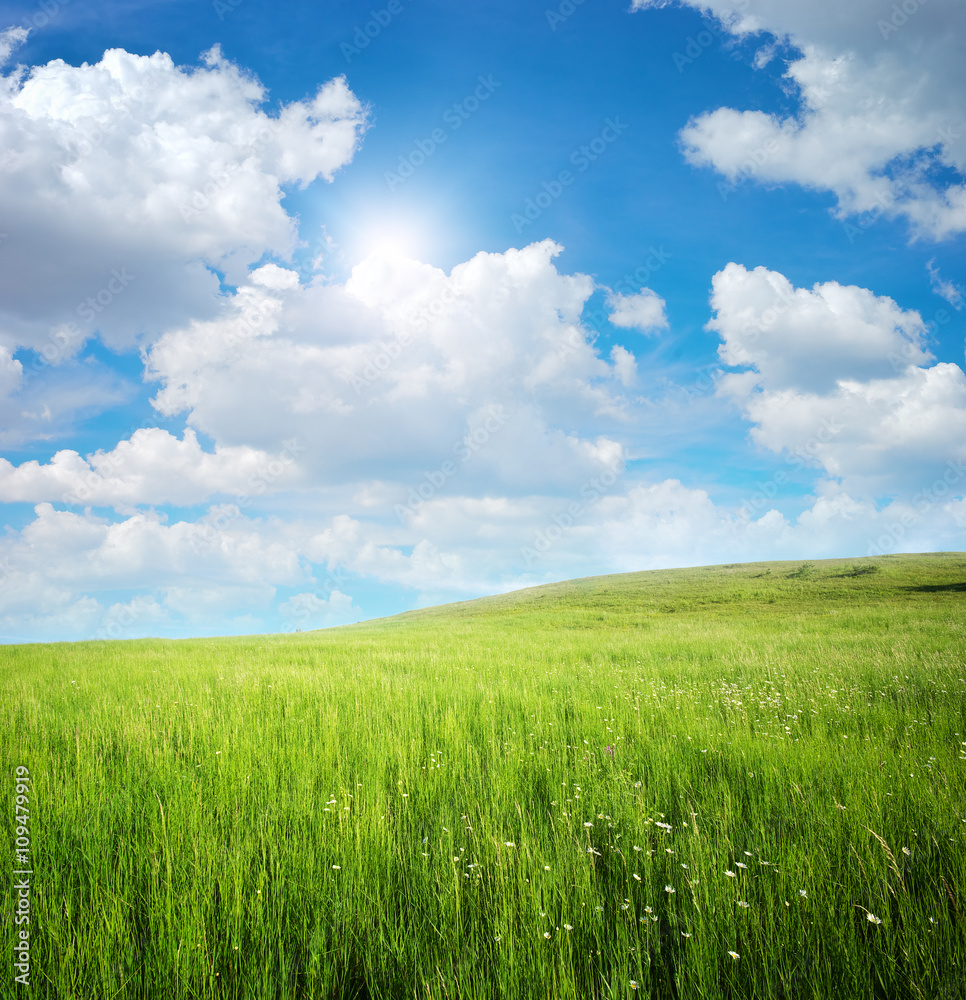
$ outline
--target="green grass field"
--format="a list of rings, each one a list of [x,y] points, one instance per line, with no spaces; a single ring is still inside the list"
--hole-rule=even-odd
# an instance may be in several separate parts
[[[14,870],[16,767],[30,769],[30,987],[14,992],[14,875],[4,896],[2,995],[42,998],[604,998],[966,998],[966,553],[836,561],[749,564],[598,577],[314,633],[209,640],[102,642],[0,647],[8,873]]]

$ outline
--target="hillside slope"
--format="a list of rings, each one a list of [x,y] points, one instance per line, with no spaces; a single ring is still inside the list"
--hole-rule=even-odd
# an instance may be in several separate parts
[[[417,623],[501,622],[510,626],[514,621],[541,627],[586,628],[598,627],[621,628],[645,627],[664,616],[685,613],[714,617],[757,615],[782,616],[799,612],[835,612],[860,599],[863,608],[899,611],[928,599],[955,606],[966,598],[966,552],[899,554],[873,558],[757,562],[597,576],[543,585],[494,596],[426,608],[363,623],[351,628]]]

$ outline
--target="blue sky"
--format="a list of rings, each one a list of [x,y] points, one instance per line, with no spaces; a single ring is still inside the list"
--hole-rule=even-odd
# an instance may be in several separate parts
[[[261,1],[77,3],[3,5],[0,188],[0,640],[231,634],[317,628],[556,580],[602,573],[775,558],[803,559],[965,548],[966,377],[964,371],[966,73],[959,57],[966,14],[953,0],[805,4],[796,0],[456,5],[426,2],[267,5]]]

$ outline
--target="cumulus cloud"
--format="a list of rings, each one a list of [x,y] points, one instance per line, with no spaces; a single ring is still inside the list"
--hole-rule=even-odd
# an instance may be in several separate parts
[[[966,377],[959,366],[942,363],[927,369],[910,366],[896,378],[865,381],[844,380],[834,392],[818,394],[792,390],[755,393],[744,401],[745,412],[756,425],[752,437],[773,452],[784,450],[821,464],[828,473],[847,482],[850,489],[862,491],[865,495],[906,494],[941,476],[951,463],[954,468],[966,458]]]
[[[921,365],[933,358],[924,345],[925,326],[918,312],[901,309],[892,299],[856,286],[844,286],[834,281],[814,285],[813,289],[796,288],[781,274],[759,265],[751,271],[733,261],[713,276],[711,304],[715,314],[707,328],[721,334],[720,358],[729,366],[752,365],[770,390],[794,387],[825,391],[847,378],[862,379],[889,377],[908,364]]]
[[[231,505],[214,506],[201,520],[170,523],[156,512],[136,513],[115,522],[88,512],[57,511],[50,503],[37,504],[34,519],[18,532],[10,532],[0,542],[0,630],[15,637],[117,637],[150,632],[166,622],[188,623],[206,632],[231,631],[238,614],[269,611],[277,588],[304,585],[312,580],[278,522],[247,518]],[[120,592],[130,595],[120,601],[114,596]]]
[[[891,299],[861,288],[828,282],[809,289],[794,288],[783,275],[758,266],[752,272],[732,262],[714,276],[711,302],[716,314],[707,326],[723,338],[718,354],[727,365],[747,370],[726,375],[718,383],[718,392],[732,396],[753,424],[752,438],[774,452],[787,451],[799,464],[819,465],[860,495],[907,494],[945,474],[949,465],[966,459],[966,376],[956,364],[941,363],[926,367],[933,358],[923,344],[925,327],[918,313],[903,310]]]
[[[609,319],[612,324],[618,327],[638,330],[649,333],[669,327],[665,311],[666,301],[650,289],[643,289],[638,294],[626,295],[611,291],[606,295],[606,305],[610,312]]]
[[[681,132],[684,151],[691,163],[712,166],[732,181],[744,176],[768,183],[790,182],[835,193],[841,217],[863,215],[863,223],[880,216],[905,216],[916,235],[941,240],[966,230],[966,67],[960,55],[966,34],[966,9],[954,0],[937,0],[892,7],[870,0],[849,4],[779,0],[735,4],[732,0],[681,0],[716,19],[734,36],[746,37],[763,32],[795,47],[800,54],[789,64],[786,76],[801,97],[799,114],[785,118],[765,112],[722,108],[697,115]],[[634,10],[660,5],[664,0],[635,0]],[[775,49],[765,43],[765,63]]]
[[[138,505],[176,504],[185,505],[202,502],[214,493],[229,493],[249,498],[297,483],[296,463],[300,446],[293,440],[275,456],[244,446],[217,447],[213,454],[204,452],[190,427],[181,440],[160,428],[142,428],[109,452],[97,451],[86,460],[73,450],[58,451],[47,464],[31,461],[15,466],[0,457],[0,502],[31,502],[50,501],[74,504],[127,508]]]
[[[399,256],[369,258],[355,267],[345,284],[298,285],[294,272],[272,265],[260,269],[227,301],[220,316],[167,332],[146,353],[149,377],[162,384],[153,402],[164,415],[186,414],[189,424],[223,444],[253,446],[271,452],[294,436],[304,445],[303,463],[319,485],[394,479],[404,493],[427,473],[453,463],[464,489],[470,480],[512,490],[558,486],[580,480],[603,465],[598,446],[567,429],[596,418],[619,428],[629,415],[621,387],[633,380],[634,358],[625,350],[608,362],[597,354],[579,316],[594,287],[589,276],[560,274],[552,264],[560,246],[548,241],[501,253],[480,253],[450,272]]]
[[[85,456],[63,449],[44,462],[0,463],[0,500],[36,503],[35,519],[0,544],[9,569],[0,599],[9,622],[35,629],[37,612],[56,622],[83,614],[92,634],[131,635],[182,627],[255,631],[266,619],[310,628],[358,618],[364,613],[342,584],[325,596],[310,589],[320,566],[339,567],[377,584],[428,594],[471,596],[510,585],[529,529],[523,517],[540,513],[627,462],[623,443],[632,410],[623,390],[637,378],[635,358],[618,344],[602,358],[580,316],[595,284],[587,275],[560,274],[552,261],[562,248],[546,241],[500,254],[482,253],[447,272],[400,256],[375,256],[357,265],[346,282],[301,284],[295,271],[272,263],[253,270],[235,292],[223,296],[218,315],[170,329],[144,350],[147,376],[159,386],[153,403],[164,416],[185,416],[190,425],[180,438],[161,428],[142,428],[112,448]],[[234,501],[214,505],[201,519],[176,519],[152,509],[160,505],[193,505],[220,494]],[[22,373],[11,357],[4,369],[13,388]],[[54,509],[53,501],[86,505],[84,513]],[[114,506],[115,517],[100,517],[89,508]],[[296,595],[277,601],[278,588],[292,588]],[[202,448],[201,433],[214,441]]]
[[[163,579],[168,586],[188,586],[195,580],[215,580],[222,584],[257,582],[266,578],[288,585],[303,581],[306,576],[289,549],[272,538],[269,529],[260,535],[255,529],[259,523],[239,516],[236,509],[214,507],[206,518],[198,522],[177,522],[169,525],[161,515],[149,512],[134,514],[117,523],[91,514],[55,510],[51,504],[43,503],[35,507],[36,518],[18,533],[16,540],[7,550],[8,560],[13,566],[33,567],[46,566],[45,575],[60,584],[95,589],[141,589],[146,579]]]
[[[281,206],[285,187],[333,177],[354,155],[366,124],[366,112],[341,76],[321,86],[313,97],[282,105],[274,115],[261,110],[268,96],[261,84],[225,58],[217,46],[204,55],[202,67],[177,67],[168,54],[136,55],[121,49],[108,50],[99,62],[76,67],[59,60],[0,77],[0,122],[5,153],[0,165],[0,210],[7,236],[0,244],[0,343],[9,350],[24,346],[53,353],[54,363],[74,355],[96,330],[111,347],[128,347],[188,319],[216,313],[219,285],[214,268],[236,283],[266,251],[285,257],[298,244],[296,222]],[[0,53],[21,38],[15,30],[4,33]]]

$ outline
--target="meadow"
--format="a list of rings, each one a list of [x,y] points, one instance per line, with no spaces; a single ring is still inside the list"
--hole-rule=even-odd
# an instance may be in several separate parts
[[[185,641],[146,640],[0,647],[0,697],[6,722],[0,733],[9,873],[14,857],[13,790],[17,766],[30,770],[30,987],[13,983],[14,875],[4,878],[2,995],[71,1000],[294,998],[805,998],[966,999],[966,553],[830,561],[747,564],[591,578],[319,632]]]

